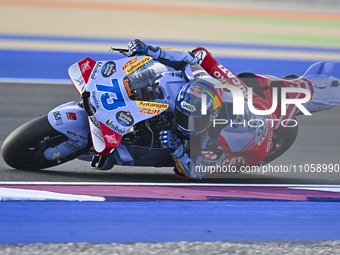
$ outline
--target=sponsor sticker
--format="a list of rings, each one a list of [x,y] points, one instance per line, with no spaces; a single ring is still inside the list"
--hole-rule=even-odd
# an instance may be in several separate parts
[[[92,97],[93,100],[97,109],[98,109],[100,105],[99,106],[99,102],[97,98],[97,94],[96,91],[92,91],[91,93]]]
[[[152,102],[136,101],[137,106],[140,107],[147,108],[160,109],[164,109],[164,110],[168,109],[169,105],[168,104]]]
[[[72,131],[67,130],[67,134],[74,137],[74,138],[78,138],[82,140],[86,140],[88,139],[84,136],[76,133]]]
[[[105,92],[101,94],[100,99],[102,105],[105,110],[110,111],[116,110],[117,108],[121,108],[126,107],[126,103],[121,91],[118,80],[117,78],[113,78],[112,80],[111,78],[111,85],[105,84],[95,84],[95,86],[97,90],[98,91]]]
[[[212,107],[214,102],[211,98],[209,101],[209,103],[207,103],[207,109],[211,109],[209,108]]]
[[[84,74],[87,70],[91,69],[90,62],[91,61],[87,60],[85,62],[81,64],[81,72]]]
[[[125,63],[122,67],[122,69],[123,71],[131,65],[135,63],[136,61],[137,63],[137,57],[134,58]]]
[[[100,142],[104,143],[104,141],[101,132],[100,134],[100,130],[92,129],[91,132],[92,136],[95,136]]]
[[[78,88],[80,89],[78,90],[82,92],[86,84],[85,83],[83,76],[80,76],[79,79],[73,79],[74,83],[77,87]]]
[[[101,128],[103,136],[103,137],[105,141],[106,152],[110,153],[111,149],[118,146],[122,137],[122,135],[121,135],[116,132],[114,132],[102,123],[100,123]]]
[[[95,67],[96,63],[97,62],[89,58],[85,58],[84,60],[78,62],[78,65],[82,75],[83,79],[85,83],[86,84],[87,84],[91,74],[92,70]]]
[[[160,103],[167,104],[168,102],[168,100],[166,99],[155,99],[155,102]]]
[[[221,166],[229,166],[227,165],[232,166],[243,165],[245,162],[245,158],[242,156],[233,156],[233,154],[229,154],[228,156],[227,154],[221,163]]]
[[[73,120],[77,120],[76,114],[75,113],[71,113],[67,112],[66,114],[68,119]]]
[[[155,109],[142,108],[139,112],[139,113],[150,114],[158,114],[160,111],[161,110]]]
[[[95,80],[96,79],[99,72],[100,67],[101,69],[102,63],[103,62],[97,62],[95,66],[91,75],[91,79]]]
[[[122,111],[120,111],[116,114],[116,118],[119,124],[121,124],[123,126],[130,126],[134,124],[134,120],[130,112]]]
[[[55,111],[57,112],[53,112],[54,117],[56,122],[56,125],[60,125],[63,124],[62,117],[59,111]]]
[[[206,52],[203,50],[197,52],[195,56],[197,60],[197,63],[200,65],[203,61],[206,56]]]
[[[126,129],[122,127],[118,124],[113,124],[113,121],[110,119],[109,118],[106,122],[106,125],[111,129],[117,133],[123,135],[125,133]]]
[[[102,76],[106,78],[111,76],[112,74],[116,72],[116,66],[115,62],[111,61],[106,62],[102,68]]]
[[[108,143],[115,144],[115,145],[120,143],[119,142],[119,141],[116,140],[115,135],[115,134],[111,135],[106,135],[104,136],[106,139]]]
[[[129,97],[134,95],[133,94],[133,93],[129,85],[128,80],[129,79],[125,79],[124,81],[124,85],[126,90]]]
[[[191,112],[195,112],[196,111],[196,107],[195,106],[185,102],[186,101],[182,101],[181,103],[181,107],[186,110]]]
[[[52,153],[52,155],[50,159],[52,160],[56,160],[58,158],[62,157],[62,156],[61,152],[54,152],[56,153]]]
[[[130,66],[125,70],[126,74],[129,74],[138,68],[142,66],[144,66],[151,63],[152,61],[153,63],[153,59],[150,57],[148,56],[135,63]]]
[[[94,116],[90,116],[88,117],[91,122],[99,129],[100,129],[100,126],[97,120]]]
[[[77,146],[67,141],[63,144],[66,148],[67,148],[74,151],[77,151],[82,148],[79,146]]]
[[[189,86],[186,92],[191,94],[199,98],[202,98],[202,96],[204,93],[204,91],[198,86],[191,86],[190,88]]]

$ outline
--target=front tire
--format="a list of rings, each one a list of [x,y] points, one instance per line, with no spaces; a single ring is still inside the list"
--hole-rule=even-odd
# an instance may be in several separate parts
[[[47,148],[56,146],[68,140],[68,137],[52,128],[47,118],[46,114],[30,121],[21,126],[12,132],[5,140],[2,147],[2,156],[5,162],[10,166],[16,169],[23,170],[37,170],[58,165],[67,161],[71,160],[84,153],[88,146],[81,150],[58,160],[47,160],[44,156],[44,152]]]

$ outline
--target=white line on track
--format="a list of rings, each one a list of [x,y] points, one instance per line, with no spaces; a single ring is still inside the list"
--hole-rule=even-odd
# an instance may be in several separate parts
[[[52,200],[73,201],[105,201],[105,197],[94,196],[82,195],[66,194],[55,192],[45,191],[31,190],[27,190],[8,188],[0,188],[0,201],[21,201],[26,200],[24,201],[31,200],[35,201],[44,200],[42,201],[48,200]]]
[[[173,186],[196,187],[291,187],[314,188],[339,188],[340,190],[340,185],[335,185],[301,184],[239,184],[217,183],[156,183],[140,182],[142,183],[136,182],[0,182],[0,185],[51,185],[80,186]]]
[[[42,84],[61,85],[72,85],[72,84],[71,80],[67,79],[48,79],[30,78],[0,78],[0,83],[10,83],[37,84]]]

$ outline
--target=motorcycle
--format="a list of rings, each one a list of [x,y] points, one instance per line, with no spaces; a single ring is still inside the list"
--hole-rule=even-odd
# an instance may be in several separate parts
[[[183,72],[171,70],[164,65],[155,61],[150,56],[139,56],[129,57],[112,61],[95,61],[89,58],[84,59],[71,66],[68,72],[74,86],[82,99],[79,103],[69,102],[52,109],[48,114],[29,121],[12,132],[5,140],[2,147],[2,156],[5,162],[13,168],[22,170],[43,169],[58,165],[77,158],[91,162],[91,167],[98,170],[109,170],[116,164],[130,166],[174,167],[175,163],[168,151],[162,148],[158,137],[161,130],[177,129],[173,119],[174,103],[181,88],[188,83],[188,76]],[[271,87],[293,86],[300,87],[302,83],[308,83],[313,87],[314,93],[312,100],[303,105],[311,112],[332,108],[340,103],[340,96],[339,79],[331,76],[332,63],[318,62],[311,66],[302,77],[288,76],[283,79],[267,75],[257,75],[250,73],[243,73],[238,76],[248,87],[252,87],[255,94],[267,99],[271,96]],[[295,141],[298,131],[298,125],[294,127],[276,127],[272,138],[273,146],[268,155],[260,164],[266,164],[282,155]],[[298,114],[297,109],[291,118]],[[124,50],[117,50],[124,54]]]

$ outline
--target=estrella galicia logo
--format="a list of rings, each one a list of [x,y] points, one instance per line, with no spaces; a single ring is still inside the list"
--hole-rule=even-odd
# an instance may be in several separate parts
[[[119,124],[121,124],[123,126],[130,126],[134,124],[134,120],[130,112],[122,111],[120,111],[116,114],[116,118]]]
[[[57,112],[53,112],[54,117],[56,122],[56,125],[60,125],[63,124],[62,117],[59,111],[55,111]]]
[[[102,76],[106,78],[111,76],[112,74],[116,72],[116,66],[115,62],[111,61],[106,62],[102,68]]]
[[[100,97],[100,100],[104,109],[108,111],[112,111],[117,109],[120,108],[126,107],[126,103],[121,91],[117,77],[113,79],[111,79],[111,85],[107,85],[95,84],[97,90],[103,92]]]
[[[98,74],[99,70],[100,67],[101,69],[102,64],[101,62],[97,62],[93,70],[91,77],[91,79],[94,79],[95,80]]]

